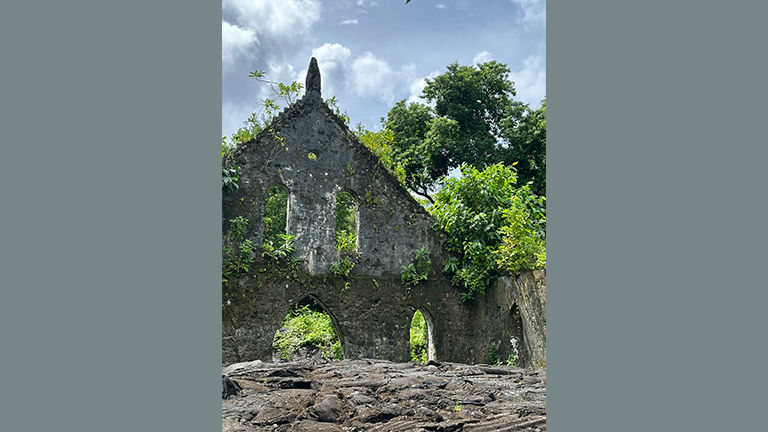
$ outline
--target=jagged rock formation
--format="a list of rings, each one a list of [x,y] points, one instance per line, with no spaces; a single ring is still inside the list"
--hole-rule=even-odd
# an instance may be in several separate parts
[[[222,415],[224,432],[282,431],[411,431],[546,431],[546,372],[505,366],[471,365],[432,362],[428,364],[402,363],[363,359],[328,363],[311,360],[283,363],[263,363],[259,361],[229,365],[223,369]]]

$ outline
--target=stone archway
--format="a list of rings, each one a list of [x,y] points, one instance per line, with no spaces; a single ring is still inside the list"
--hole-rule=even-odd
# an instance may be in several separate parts
[[[343,334],[336,318],[321,301],[312,295],[308,295],[292,305],[274,334],[272,342],[272,361],[289,360],[300,358],[322,358],[328,360],[340,360],[344,359],[343,348]]]
[[[409,325],[410,343],[409,342],[411,360],[414,361],[414,356],[420,354],[413,351],[423,349],[423,357],[416,361],[426,362],[430,360],[436,360],[436,353],[433,334],[434,326],[431,314],[425,308],[417,308],[414,312]],[[416,348],[414,344],[423,344],[423,347]]]

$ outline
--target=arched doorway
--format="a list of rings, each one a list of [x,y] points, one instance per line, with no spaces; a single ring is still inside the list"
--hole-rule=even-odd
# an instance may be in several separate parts
[[[410,332],[409,355],[411,361],[425,363],[430,360],[435,360],[435,351],[433,339],[433,328],[431,315],[422,309],[417,309],[412,317],[410,324]]]
[[[335,320],[318,300],[312,297],[306,297],[293,306],[283,320],[273,339],[272,357],[274,361],[294,360],[301,358],[313,358],[334,361],[343,360],[342,338]]]

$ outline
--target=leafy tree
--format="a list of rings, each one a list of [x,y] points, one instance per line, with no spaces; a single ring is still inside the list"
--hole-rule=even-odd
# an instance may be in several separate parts
[[[545,227],[544,198],[533,194],[528,184],[518,187],[516,169],[496,163],[481,171],[471,166],[462,166],[462,178],[449,178],[442,189],[436,195],[435,203],[429,210],[435,218],[437,226],[446,234],[446,247],[455,256],[444,264],[444,272],[452,275],[452,283],[462,289],[462,295],[465,300],[474,298],[477,293],[482,293],[502,271],[517,271],[541,267],[545,262],[544,238],[543,234]]]
[[[525,104],[511,100],[515,93],[514,85],[508,78],[509,70],[506,65],[493,61],[474,66],[461,66],[456,63],[448,65],[446,73],[427,81],[423,94],[426,100],[435,103],[435,115],[455,120],[459,126],[458,146],[452,149],[450,156],[455,165],[462,162],[479,167],[484,166],[494,159],[494,154],[501,146],[499,139],[503,120],[510,116],[518,115]]]
[[[513,117],[509,117],[502,122],[502,136],[510,145],[500,150],[501,160],[510,161],[516,161],[519,181],[524,182],[532,182],[531,188],[537,195],[545,195],[546,185],[546,102],[544,99],[540,108],[535,110],[527,108],[516,124]]]
[[[399,101],[390,111],[384,123],[385,129],[391,133],[391,154],[394,171],[401,173],[400,179],[407,188],[434,203],[429,193],[431,188],[437,179],[448,173],[450,161],[447,157],[451,146],[458,131],[458,125],[450,119],[434,117],[431,108],[423,104],[415,103],[406,106],[405,101]]]
[[[393,167],[403,172],[403,184],[414,193],[434,202],[431,192],[442,178],[464,163],[480,168],[500,162],[508,166],[516,162],[520,165],[519,176],[522,183],[533,181],[532,188],[537,194],[545,195],[545,155],[546,105],[533,111],[526,104],[514,100],[515,92],[514,84],[509,80],[509,70],[506,65],[492,61],[475,66],[461,66],[456,63],[450,64],[444,74],[427,81],[422,95],[435,108],[419,103],[406,104],[404,100],[396,103],[383,120],[384,128],[392,132],[391,157]]]

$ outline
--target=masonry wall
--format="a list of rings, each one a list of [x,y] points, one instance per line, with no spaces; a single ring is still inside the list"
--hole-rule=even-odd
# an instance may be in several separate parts
[[[296,256],[302,257],[304,269],[312,274],[327,274],[330,263],[339,259],[335,244],[335,206],[338,193],[343,190],[351,192],[357,199],[359,214],[359,246],[360,258],[352,275],[399,275],[402,266],[411,262],[414,250],[425,247],[438,259],[441,253],[440,239],[432,229],[430,216],[391,176],[372,153],[365,148],[321,100],[304,98],[273,124],[272,133],[266,132],[237,151],[237,161],[242,171],[239,190],[224,197],[224,224],[231,215],[244,215],[253,221],[263,220],[264,195],[269,187],[280,184],[289,190],[288,232],[296,236]],[[263,237],[261,224],[253,223],[251,234],[260,245]]]
[[[543,273],[497,283],[488,295],[470,303],[463,303],[459,294],[441,272],[442,263],[447,257],[439,235],[431,228],[432,218],[399,184],[318,97],[305,97],[280,115],[274,123],[254,140],[239,147],[234,153],[241,172],[238,189],[224,193],[222,229],[225,233],[232,218],[242,215],[249,219],[247,237],[259,246],[263,240],[263,217],[266,190],[276,184],[288,190],[287,232],[295,236],[297,265],[279,267],[271,261],[258,259],[248,274],[232,278],[223,292],[223,361],[227,363],[259,359],[270,362],[273,337],[288,311],[308,296],[320,304],[332,318],[340,336],[345,358],[378,358],[401,362],[409,360],[409,326],[415,310],[421,309],[428,318],[437,360],[470,363],[487,363],[490,343],[496,340],[502,360],[508,358],[510,331],[524,332],[524,328],[543,330],[536,305],[525,292],[538,295],[539,291],[528,289],[530,283],[543,288]],[[336,198],[343,189],[356,196],[359,212],[358,255],[350,278],[343,279],[331,275],[330,264],[339,259],[335,237],[335,216]],[[401,267],[412,262],[415,250],[422,247],[429,249],[432,268],[428,282],[409,290],[400,281]],[[544,357],[539,352],[539,337],[527,337],[525,363]],[[514,319],[512,307],[519,308],[522,319]]]

